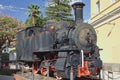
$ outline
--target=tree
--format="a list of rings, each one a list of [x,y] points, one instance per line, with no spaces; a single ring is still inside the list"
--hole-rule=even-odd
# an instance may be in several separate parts
[[[71,0],[50,0],[49,5],[48,5],[46,13],[48,18],[57,20],[58,21],[63,20],[67,21],[65,20],[71,20],[69,21],[74,20],[69,17],[72,16],[71,11],[72,10],[70,5],[69,5]]]
[[[35,19],[36,23],[35,25],[38,26],[42,26],[46,23],[47,19],[47,18],[36,17]],[[30,17],[26,20],[25,25],[26,23],[26,27],[30,27],[33,26],[32,19],[32,17]]]
[[[30,18],[25,22],[27,23],[32,22],[32,25],[35,25],[33,26],[38,25],[37,20],[36,22],[36,18],[40,18],[41,14],[40,16],[41,13],[40,8],[38,5],[34,4],[30,4],[28,7],[27,16],[28,14]],[[30,21],[29,22],[29,20],[30,20]],[[31,20],[32,20],[32,21],[31,22]],[[30,25],[31,25],[31,24],[30,23]]]
[[[16,34],[18,30],[22,24],[20,21],[15,19],[15,18],[8,16],[0,16],[0,50],[1,50],[5,47],[2,45],[7,44],[9,46],[11,46],[11,44],[10,44],[13,40],[14,39]]]

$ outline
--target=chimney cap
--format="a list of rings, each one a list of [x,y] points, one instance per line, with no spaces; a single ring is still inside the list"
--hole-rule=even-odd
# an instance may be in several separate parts
[[[82,8],[86,5],[82,2],[77,2],[71,5],[73,6],[71,7],[76,8]]]

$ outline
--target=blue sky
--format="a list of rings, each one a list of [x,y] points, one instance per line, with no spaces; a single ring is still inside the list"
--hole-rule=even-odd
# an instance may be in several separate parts
[[[42,13],[45,14],[45,7],[47,4],[48,0],[0,0],[0,15],[9,15],[14,17],[14,18],[22,20],[24,23],[25,21],[28,17],[26,14],[27,10],[27,6],[30,4],[38,4],[36,5],[40,6]],[[86,5],[84,8],[84,19],[87,20],[90,18],[90,0],[82,0]],[[79,0],[74,0],[77,1]]]

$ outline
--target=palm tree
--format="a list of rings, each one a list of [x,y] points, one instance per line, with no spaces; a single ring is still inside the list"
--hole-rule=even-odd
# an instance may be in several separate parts
[[[49,4],[47,8],[46,15],[47,13],[47,17],[51,18],[49,19],[54,19],[58,21],[61,20],[73,20],[69,17],[72,16],[71,11],[72,10],[70,5],[69,5],[71,0],[50,0]]]
[[[39,14],[41,14],[40,7],[38,5],[34,4],[30,4],[28,7],[27,15],[29,15],[29,17],[32,17],[32,24],[35,26],[37,24],[35,20],[35,18],[42,16]]]

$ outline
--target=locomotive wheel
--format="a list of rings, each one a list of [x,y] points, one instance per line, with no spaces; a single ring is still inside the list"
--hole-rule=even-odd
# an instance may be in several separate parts
[[[45,61],[42,61],[40,67],[41,65],[40,70],[40,74],[46,76],[47,74],[47,67],[45,65]]]
[[[92,42],[92,44],[96,44],[97,39],[95,30],[94,29],[90,24],[84,23],[82,24],[77,26],[76,30],[75,28],[75,35],[74,36],[75,44],[79,47],[77,48],[87,51],[85,50],[90,51],[91,46],[90,48],[89,44],[88,40],[90,39]]]
[[[38,65],[39,64],[35,63],[33,65],[32,63],[33,72],[36,73],[38,72]]]
[[[34,66],[34,73],[37,73],[37,66]]]
[[[43,67],[41,68],[40,69],[40,73],[45,76],[47,75],[47,69]]]

